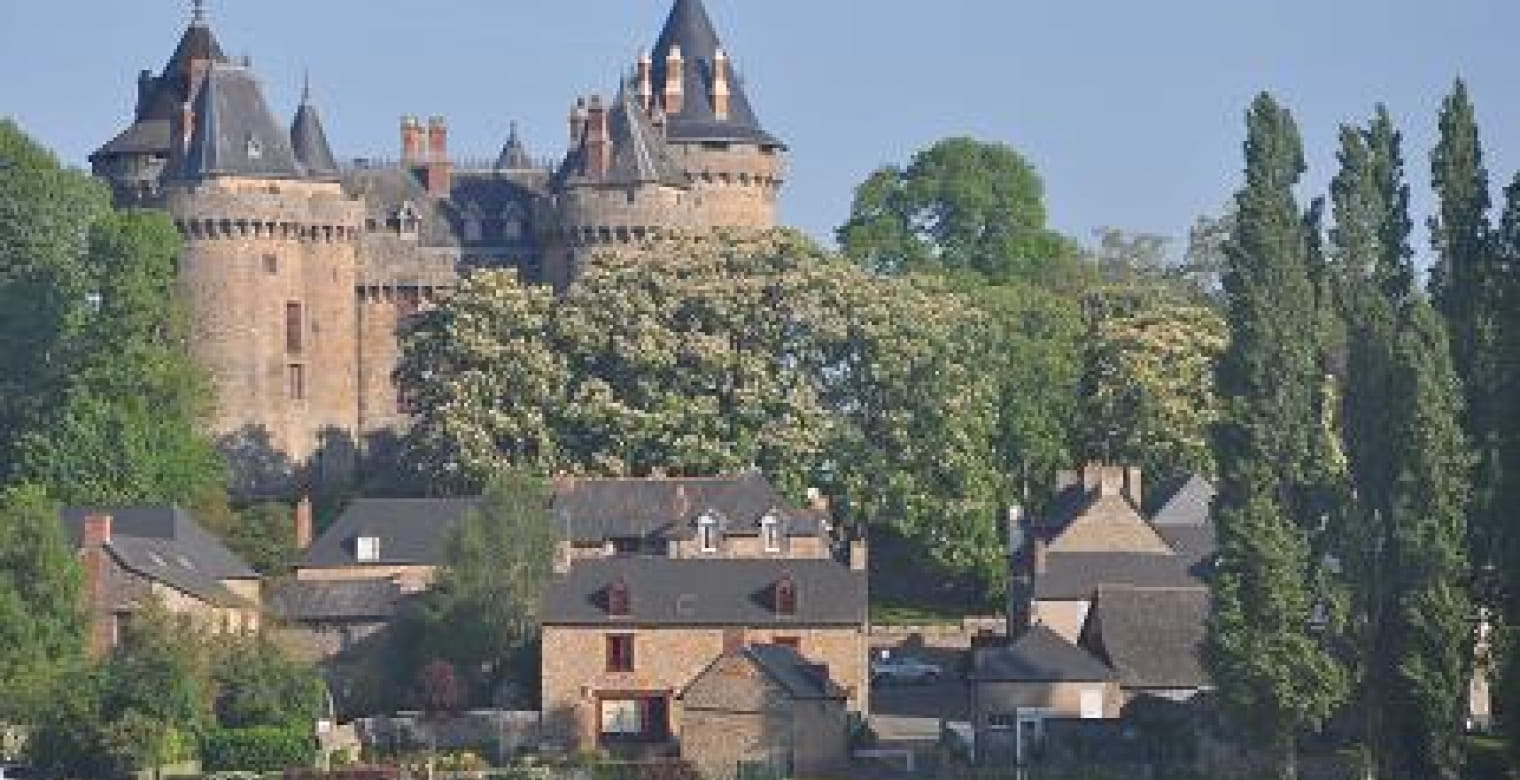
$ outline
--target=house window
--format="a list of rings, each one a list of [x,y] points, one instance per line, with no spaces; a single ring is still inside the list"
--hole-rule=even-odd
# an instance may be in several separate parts
[[[1090,688],[1081,690],[1080,697],[1080,705],[1081,719],[1100,719],[1104,717],[1104,697],[1102,688]]]
[[[634,671],[635,665],[635,639],[633,635],[621,634],[606,636],[606,670],[611,673],[629,673]]]
[[[262,257],[263,267],[266,274],[273,275],[277,274],[279,270],[279,261],[277,256],[272,254],[267,254]]]
[[[290,354],[299,354],[303,351],[304,345],[303,318],[303,308],[300,302],[288,302],[285,306],[286,351]]]
[[[608,608],[609,615],[616,617],[627,617],[630,613],[630,591],[626,582],[619,581],[609,586],[607,594]]]
[[[761,520],[761,535],[764,551],[770,553],[780,553],[782,549],[782,538],[779,521],[775,517],[767,516]]]
[[[642,701],[634,699],[610,699],[601,701],[601,733],[609,737],[632,737],[641,735],[645,732],[644,706]]]
[[[775,587],[775,608],[777,613],[783,615],[795,615],[797,607],[797,593],[795,583],[789,575],[780,580]]]
[[[701,551],[705,553],[716,553],[719,549],[719,533],[716,519],[709,516],[704,516],[699,520],[698,531],[698,540]]]
[[[287,366],[286,382],[287,386],[287,395],[289,399],[299,401],[305,399],[306,394],[304,366],[299,364],[292,364]]]
[[[378,537],[358,537],[355,546],[357,560],[361,562],[374,562],[379,560],[380,556],[380,541]]]

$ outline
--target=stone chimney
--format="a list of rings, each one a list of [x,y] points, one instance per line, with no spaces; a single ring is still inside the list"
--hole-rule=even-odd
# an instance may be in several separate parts
[[[303,495],[297,502],[294,508],[294,542],[297,551],[304,551],[311,546],[313,539],[313,509],[311,500],[308,495]]]
[[[599,96],[593,95],[587,109],[584,175],[594,179],[602,179],[609,173],[612,153],[607,111]]]
[[[447,123],[444,118],[435,116],[430,119],[427,127],[428,155],[426,164],[425,185],[428,193],[435,198],[447,197],[451,190],[452,167],[449,160]]]
[[[652,110],[654,98],[652,76],[653,60],[647,52],[642,52],[637,63],[636,74],[637,82],[636,93],[639,104],[646,113]]]
[[[730,65],[729,60],[723,49],[718,48],[715,55],[714,70],[711,91],[711,98],[716,119],[723,121],[728,120],[730,115],[731,87],[729,79]]]
[[[578,98],[568,117],[569,135],[569,147],[573,150],[580,147],[584,139],[587,119],[586,102],[585,98]]]
[[[1084,487],[1090,492],[1095,492],[1101,497],[1118,497],[1126,495],[1126,473],[1124,468],[1098,462],[1093,462],[1084,467],[1083,474]]]
[[[412,116],[403,116],[401,120],[402,165],[409,168],[419,166],[424,163],[425,156],[424,149],[425,145],[424,132],[420,120]]]
[[[1134,506],[1137,512],[1143,511],[1142,470],[1140,466],[1130,466],[1124,469],[1124,491],[1126,496]]]
[[[682,112],[684,105],[684,59],[679,45],[672,45],[666,61],[666,77],[664,87],[664,105],[667,115],[674,115]]]
[[[113,518],[109,515],[93,514],[85,517],[81,538],[80,559],[84,572],[84,590],[89,613],[88,649],[93,656],[102,657],[109,653],[115,643],[114,615],[111,609],[108,579],[110,575],[109,554],[106,549],[112,539]]]
[[[573,564],[572,542],[566,539],[556,542],[552,567],[553,573],[561,576],[569,574]]]
[[[1047,541],[1032,534],[1029,543],[1030,554],[1029,558],[1031,571],[1036,576],[1044,574],[1047,569]]]
[[[851,571],[864,572],[869,572],[869,544],[863,535],[858,534],[849,542],[849,567]]]

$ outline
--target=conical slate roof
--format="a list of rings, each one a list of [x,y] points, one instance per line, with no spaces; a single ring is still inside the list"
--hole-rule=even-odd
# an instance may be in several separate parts
[[[247,68],[227,65],[213,65],[208,71],[193,108],[194,131],[179,175],[191,179],[218,176],[245,176],[261,178],[301,178],[303,173],[290,144],[290,138],[271,113],[256,78]]]
[[[756,143],[781,147],[785,145],[763,129],[749,101],[742,82],[730,61],[729,70],[730,109],[727,119],[717,118],[711,95],[717,51],[722,47],[720,38],[701,0],[677,0],[652,53],[653,90],[659,96],[666,81],[669,55],[673,47],[679,46],[684,65],[684,93],[682,111],[668,115],[668,138],[673,141],[723,141]]]
[[[339,174],[339,169],[327,139],[317,108],[311,103],[309,88],[303,94],[302,101],[291,127],[291,146],[296,159],[308,176],[315,178],[336,178]]]
[[[215,35],[203,19],[197,18],[186,30],[160,74],[154,78],[139,101],[132,125],[96,152],[94,156],[125,154],[167,154],[172,147],[171,126],[178,116],[183,105],[192,99],[192,64],[197,61],[224,63],[228,61]]]

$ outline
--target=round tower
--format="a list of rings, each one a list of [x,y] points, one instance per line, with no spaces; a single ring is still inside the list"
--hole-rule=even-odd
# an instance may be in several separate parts
[[[251,73],[244,68],[218,65],[210,68],[184,126],[175,129],[184,144],[165,188],[166,204],[185,240],[179,279],[189,318],[192,353],[211,376],[215,400],[210,426],[232,461],[238,493],[255,495],[281,493],[302,482],[322,484],[343,480],[352,472],[357,445],[356,275],[363,206],[343,193],[330,154],[312,154],[326,148],[314,110],[304,104],[293,141],[274,120]]]

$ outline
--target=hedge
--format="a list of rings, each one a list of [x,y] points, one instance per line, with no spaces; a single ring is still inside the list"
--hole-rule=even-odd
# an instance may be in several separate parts
[[[210,772],[223,771],[276,772],[295,767],[310,767],[317,750],[316,739],[305,731],[276,727],[255,727],[244,729],[227,729],[210,732],[202,739],[201,752],[203,770]]]

